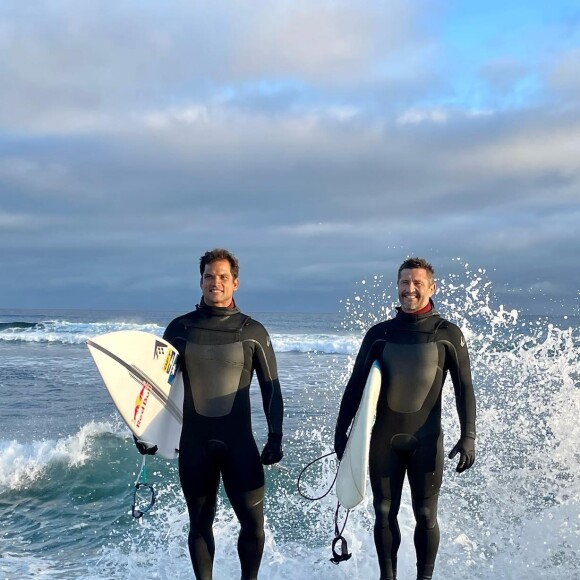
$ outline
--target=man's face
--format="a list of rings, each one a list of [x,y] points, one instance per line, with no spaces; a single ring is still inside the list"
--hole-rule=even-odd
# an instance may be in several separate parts
[[[411,313],[417,312],[423,308],[429,303],[429,298],[435,293],[435,283],[431,281],[428,272],[422,268],[415,268],[411,269],[403,269],[398,280],[398,295],[401,306],[404,312]]]
[[[218,260],[206,265],[201,280],[200,285],[205,303],[210,306],[219,307],[229,307],[232,301],[234,292],[238,289],[239,283],[239,279],[234,279],[231,270],[230,264],[228,260]]]

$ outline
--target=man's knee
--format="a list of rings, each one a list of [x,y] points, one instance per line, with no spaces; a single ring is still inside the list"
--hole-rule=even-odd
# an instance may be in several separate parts
[[[373,503],[377,525],[382,526],[386,526],[395,522],[396,522],[398,513],[398,508],[392,500],[380,499],[375,499]]]
[[[437,503],[431,498],[427,501],[421,502],[417,502],[414,507],[414,512],[417,526],[426,529],[433,529],[437,524]]]

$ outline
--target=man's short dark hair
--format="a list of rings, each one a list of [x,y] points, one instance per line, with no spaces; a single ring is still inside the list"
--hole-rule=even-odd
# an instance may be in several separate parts
[[[200,259],[200,273],[203,278],[206,265],[221,260],[226,260],[229,262],[232,275],[235,281],[239,275],[239,263],[236,257],[232,253],[225,249],[221,248],[217,248],[206,252]]]
[[[431,283],[435,282],[434,281],[434,276],[435,272],[431,264],[422,258],[412,257],[407,259],[403,262],[399,268],[397,280],[399,280],[401,275],[402,270],[407,269],[425,269],[429,277]]]

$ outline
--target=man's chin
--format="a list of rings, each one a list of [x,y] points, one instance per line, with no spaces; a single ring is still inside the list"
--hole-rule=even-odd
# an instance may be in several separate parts
[[[205,303],[209,306],[216,307],[220,307],[224,302],[224,300],[220,298],[216,299],[217,298],[204,298]]]

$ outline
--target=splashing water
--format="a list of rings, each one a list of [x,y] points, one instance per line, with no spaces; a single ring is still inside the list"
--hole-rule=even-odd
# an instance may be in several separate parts
[[[439,511],[442,534],[437,569],[444,578],[555,578],[580,578],[579,444],[580,438],[580,367],[578,326],[559,328],[544,317],[521,317],[517,311],[493,306],[492,286],[482,269],[472,272],[466,263],[463,275],[452,275],[439,281],[435,303],[442,315],[460,326],[469,344],[478,412],[477,460],[473,469],[461,475],[446,467]],[[344,328],[364,330],[393,313],[396,303],[383,285],[382,276],[375,276],[355,297],[344,302]],[[442,420],[448,449],[459,435],[453,390],[449,380],[444,389]],[[407,536],[407,546],[412,546],[412,538]]]

